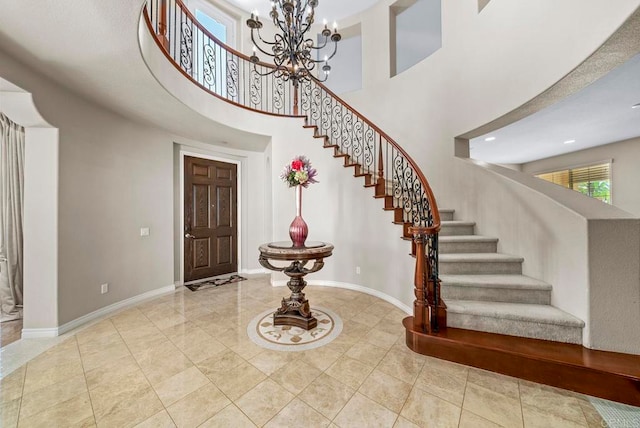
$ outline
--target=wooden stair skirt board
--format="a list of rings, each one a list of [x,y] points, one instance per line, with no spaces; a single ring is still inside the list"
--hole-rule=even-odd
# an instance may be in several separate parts
[[[413,317],[406,317],[403,321],[406,332],[406,344],[414,352],[523,379],[635,406],[640,406],[640,356],[610,352],[591,350],[578,345],[452,328],[447,328],[437,333],[422,333],[413,330]]]

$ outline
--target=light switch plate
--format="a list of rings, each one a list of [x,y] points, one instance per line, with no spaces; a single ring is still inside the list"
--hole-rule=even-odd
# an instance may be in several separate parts
[[[140,236],[149,236],[150,234],[150,229],[148,227],[144,227],[140,229]]]

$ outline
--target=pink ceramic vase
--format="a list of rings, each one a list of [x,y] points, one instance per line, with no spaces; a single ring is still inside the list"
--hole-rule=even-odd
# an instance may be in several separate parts
[[[289,229],[289,233],[294,247],[304,247],[305,242],[308,234],[308,227],[306,223],[302,217],[302,186],[298,185],[296,188],[296,216],[292,222]]]

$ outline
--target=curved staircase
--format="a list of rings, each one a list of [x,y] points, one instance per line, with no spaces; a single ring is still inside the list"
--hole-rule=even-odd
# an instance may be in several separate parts
[[[498,253],[498,238],[474,235],[475,222],[454,220],[454,210],[438,210],[434,196],[424,175],[405,150],[379,128],[321,84],[313,80],[292,85],[268,72],[272,65],[251,62],[247,56],[224,45],[199,24],[181,0],[149,0],[141,15],[159,48],[180,73],[207,92],[234,105],[261,113],[305,119],[304,127],[311,130],[346,168],[353,168],[354,176],[364,178],[364,187],[374,189],[373,197],[382,200],[384,210],[391,211],[393,223],[402,227],[401,238],[411,242],[411,255],[416,258],[414,315],[404,319],[407,346],[416,352],[519,377],[638,405],[640,398],[629,400],[627,392],[639,388],[640,382],[636,359],[624,356],[613,357],[575,345],[581,343],[584,322],[550,305],[552,286],[539,280],[522,275],[522,257]]]

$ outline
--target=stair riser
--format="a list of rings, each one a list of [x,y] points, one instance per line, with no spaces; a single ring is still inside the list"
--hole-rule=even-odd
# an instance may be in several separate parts
[[[454,236],[467,235],[474,235],[474,226],[472,225],[468,226],[464,225],[462,226],[442,225],[440,232],[440,235]]]
[[[444,262],[440,259],[439,268],[439,273],[442,274],[504,274],[522,274],[522,262],[492,262],[488,261],[478,262]]]
[[[453,221],[454,219],[454,212],[452,211],[440,211],[440,220],[443,221]]]
[[[448,285],[442,282],[442,296],[445,301],[448,299],[457,300],[466,300],[495,302],[518,303],[534,304],[549,305],[551,298],[550,290],[512,289],[485,287],[476,287]]]
[[[555,341],[567,343],[582,344],[582,329],[577,327],[529,322],[521,320],[513,320],[465,314],[460,314],[449,311],[447,313],[447,326],[457,328],[524,337]]]
[[[497,252],[497,242],[447,242],[439,241],[439,249],[441,253],[493,253]]]

